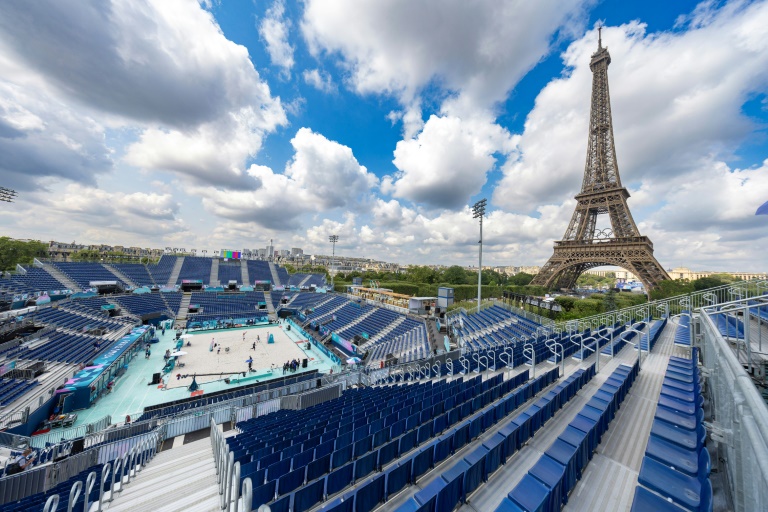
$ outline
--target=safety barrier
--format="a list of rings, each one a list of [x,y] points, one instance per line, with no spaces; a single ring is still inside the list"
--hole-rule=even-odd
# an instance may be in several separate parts
[[[743,366],[750,363],[745,348],[737,348],[738,353],[722,335],[716,324],[716,316],[725,311],[744,312],[744,321],[748,323],[753,309],[768,306],[768,297],[759,301],[743,299],[703,308],[694,328],[698,327],[696,345],[701,348],[702,361],[713,421],[706,425],[713,439],[717,440],[725,454],[719,456],[726,460],[726,471],[731,488],[734,510],[739,511],[768,510],[768,407]],[[745,329],[746,340],[742,343],[752,351],[749,336],[750,329]],[[756,324],[760,327],[759,319]]]

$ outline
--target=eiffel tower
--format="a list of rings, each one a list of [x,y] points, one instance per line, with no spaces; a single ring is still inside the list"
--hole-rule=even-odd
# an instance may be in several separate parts
[[[551,288],[573,288],[578,277],[585,271],[598,266],[613,265],[623,268],[635,274],[649,292],[663,280],[671,279],[653,255],[653,245],[649,238],[640,234],[627,205],[628,191],[621,184],[615,150],[610,103],[607,69],[611,61],[607,48],[602,48],[601,31],[599,27],[598,49],[591,57],[590,68],[593,73],[590,122],[586,162],[581,192],[575,196],[577,205],[569,225],[562,240],[555,242],[554,254],[530,283]],[[608,213],[611,228],[597,229],[597,216]]]

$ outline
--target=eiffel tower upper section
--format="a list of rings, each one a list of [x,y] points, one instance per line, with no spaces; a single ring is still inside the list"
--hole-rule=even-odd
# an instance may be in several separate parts
[[[562,240],[555,243],[555,253],[531,283],[552,287],[572,288],[580,274],[590,268],[603,265],[617,265],[634,273],[649,289],[669,277],[653,255],[653,245],[647,237],[641,236],[627,205],[628,191],[622,185],[617,161],[613,130],[607,70],[611,60],[608,50],[602,46],[600,35],[597,50],[591,57],[590,68],[593,74],[590,120],[585,167],[581,191],[576,196],[577,206]],[[611,229],[597,229],[597,217],[607,213],[611,225]]]

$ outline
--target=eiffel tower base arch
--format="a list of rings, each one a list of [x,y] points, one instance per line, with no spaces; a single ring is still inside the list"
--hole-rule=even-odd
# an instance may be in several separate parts
[[[647,237],[642,236],[629,239],[617,239],[589,242],[567,241],[556,242],[553,255],[531,282],[531,285],[539,285],[551,289],[570,289],[574,287],[579,276],[591,268],[608,265],[620,267],[633,273],[643,284],[647,292],[651,290],[663,280],[669,279],[669,276],[654,257],[652,244]]]

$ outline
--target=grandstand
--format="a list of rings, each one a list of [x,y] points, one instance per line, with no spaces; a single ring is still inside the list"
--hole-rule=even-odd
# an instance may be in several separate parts
[[[63,290],[67,287],[43,269],[34,267],[23,267],[21,272],[16,273],[9,278],[0,280],[0,289],[6,290],[12,293],[33,293],[42,291]]]
[[[147,266],[140,264],[112,264],[111,266],[126,276],[136,285],[140,287],[151,287],[159,284],[153,278]],[[163,285],[166,281],[162,281]]]
[[[128,283],[124,282],[116,275],[100,264],[81,262],[51,262],[50,264],[76,283],[83,289],[90,288],[90,283],[96,281],[117,281],[121,283],[123,287],[129,287]]]
[[[180,273],[176,281],[176,285],[185,280],[201,281],[206,285],[210,284],[211,268],[213,260],[210,258],[186,256],[184,258]]]
[[[422,320],[338,294],[246,291],[140,293],[71,299],[45,306],[23,316],[38,331],[0,350],[5,374],[8,361],[45,361],[47,365],[98,362],[93,368],[115,369],[117,392],[104,391],[109,379],[92,377],[89,368],[64,387],[88,391],[95,384],[97,398],[72,428],[32,437],[15,427],[0,435],[6,454],[30,442],[40,457],[26,472],[0,477],[0,510],[41,510],[48,500],[116,510],[220,510],[237,504],[240,511],[268,505],[272,511],[369,510],[764,510],[768,504],[768,475],[751,461],[766,456],[768,408],[752,382],[766,378],[758,343],[767,335],[768,285],[745,282],[558,325],[496,302],[473,311],[455,310],[444,323],[452,346],[435,345]],[[140,321],[171,322],[185,303],[199,306],[188,321],[241,321],[265,311],[268,302],[289,318],[293,338],[317,357],[360,355],[364,365],[335,366],[333,374],[308,371],[235,387],[222,382],[206,383],[204,395],[194,395],[183,386],[162,391],[146,385],[160,355],[130,360],[152,333],[136,326]],[[0,379],[0,406],[4,413],[50,389],[29,369]],[[183,259],[163,264],[201,277],[205,267]],[[162,348],[176,339],[174,330],[158,335]],[[749,406],[736,415],[732,406],[735,395]],[[110,306],[119,306],[123,315],[109,316]],[[138,284],[140,271],[123,273]],[[132,424],[121,422],[126,410],[131,411]],[[60,458],[55,475],[47,469]],[[69,496],[74,485],[86,490]],[[110,407],[114,419],[102,420]]]
[[[257,281],[273,281],[272,276],[268,262],[255,260],[247,260],[247,268],[251,284]]]

